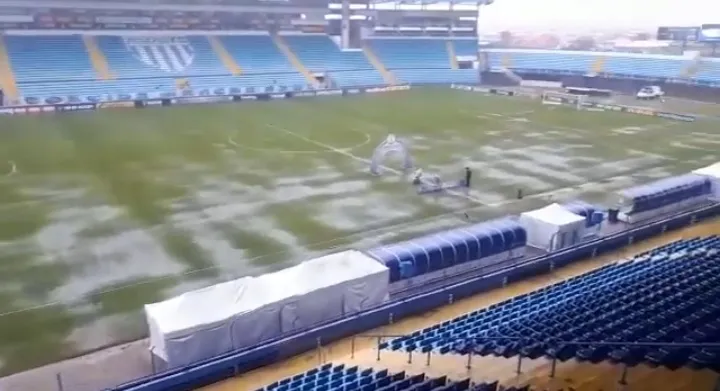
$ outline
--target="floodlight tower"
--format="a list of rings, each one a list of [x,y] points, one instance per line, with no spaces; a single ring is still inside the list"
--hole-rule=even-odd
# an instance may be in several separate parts
[[[351,47],[350,40],[350,7],[350,0],[342,0],[342,4],[341,15],[342,16],[341,23],[341,47],[345,49]]]

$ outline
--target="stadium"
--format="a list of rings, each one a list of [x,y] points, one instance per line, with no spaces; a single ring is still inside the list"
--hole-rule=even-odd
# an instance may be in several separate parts
[[[78,1],[46,0],[31,3],[0,2],[0,249],[0,391],[87,391],[250,391],[709,390],[720,389],[720,90],[719,24],[659,28],[652,52],[644,42],[608,50],[533,48],[482,40],[478,15],[497,4],[483,2],[274,0],[134,0]],[[640,100],[645,89],[663,93]]]

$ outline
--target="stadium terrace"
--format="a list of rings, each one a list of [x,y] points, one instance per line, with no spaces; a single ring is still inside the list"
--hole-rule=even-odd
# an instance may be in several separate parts
[[[717,386],[720,367],[720,222],[720,58],[715,57],[718,25],[658,29],[663,53],[521,49],[507,42],[479,43],[478,12],[494,2],[330,2],[317,0],[109,1],[45,1],[0,6],[0,210],[0,365],[2,390],[92,391],[248,390],[277,391],[440,391],[600,389],[709,390]]]

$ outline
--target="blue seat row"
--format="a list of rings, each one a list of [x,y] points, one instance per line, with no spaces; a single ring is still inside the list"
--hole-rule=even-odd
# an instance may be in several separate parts
[[[461,56],[477,56],[478,52],[478,43],[477,39],[454,39],[453,42],[455,49],[456,55]]]
[[[3,37],[15,78],[20,88],[26,83],[32,83],[53,80],[71,81],[76,80],[96,80],[96,75],[86,51],[84,43],[80,36],[68,35],[66,36],[7,36]]]
[[[479,72],[475,69],[452,69],[446,39],[389,38],[391,39],[373,39],[366,41],[373,51],[383,63],[387,69],[391,70],[400,82],[410,84],[430,84],[435,83],[439,84],[458,83],[475,84],[479,83]],[[454,46],[456,56],[470,56],[477,57],[478,49],[478,42],[474,39],[456,39],[451,41]]]
[[[674,79],[687,77],[701,81],[720,82],[720,62],[715,59],[707,59],[701,60],[696,72],[692,74],[687,74],[687,70],[693,66],[694,59],[680,56],[664,56],[660,55],[652,56],[627,53],[614,53],[610,55],[602,53],[543,50],[491,50],[486,50],[490,67],[503,67],[531,73],[543,73],[550,72],[560,74],[572,74],[583,75],[591,73],[608,73],[617,77],[638,78],[651,78]]]
[[[387,369],[375,370],[371,368],[361,369],[356,366],[348,367],[344,364],[334,365],[330,363],[297,375],[280,380],[257,390],[258,391],[392,391],[495,391],[498,387],[498,382],[471,385],[470,380],[451,381],[445,376],[434,378],[427,377],[425,374],[409,375],[404,372],[394,373],[389,373]],[[517,388],[518,391],[527,390],[527,388]]]
[[[544,288],[384,343],[380,348],[409,351],[507,356],[520,355],[533,358],[545,356],[562,360],[575,359],[596,362],[606,360],[633,365],[642,362],[674,369],[683,366],[698,368],[720,369],[720,358],[717,351],[710,349],[636,346],[629,343],[720,343],[720,236],[677,241],[641,254],[629,261],[619,262]],[[616,342],[617,346],[606,345],[601,342]]]
[[[295,36],[290,35],[284,37],[285,42],[293,51],[301,62],[312,72],[325,72],[349,70],[375,70],[361,50],[341,50],[339,46],[326,35],[317,35]]]
[[[387,69],[393,70],[398,69],[428,68],[447,69],[452,68],[448,54],[445,40],[441,39],[390,38],[388,39],[372,39],[367,41],[372,50],[381,60]]]
[[[191,80],[191,89],[235,89],[244,92],[246,88],[261,90],[278,86],[294,89],[298,86],[308,87],[308,81],[291,63],[272,37],[266,34],[209,37],[202,35],[180,34],[174,37],[97,35],[92,38],[105,58],[111,75],[111,80],[99,80],[98,72],[94,69],[83,37],[78,35],[46,36],[3,36],[22,100],[32,104],[62,100],[74,102],[103,100],[107,97],[131,97],[137,94],[170,95],[177,91],[176,81],[181,78]],[[378,56],[388,61],[388,68],[398,69],[396,77],[402,83],[478,83],[478,71],[471,69],[451,70],[445,40],[417,40],[397,39],[372,41],[370,45],[377,45]],[[310,72],[322,73],[337,87],[353,87],[386,84],[382,76],[372,65],[362,50],[342,50],[326,35],[306,35],[281,37]],[[214,42],[220,43],[242,71],[240,76],[233,76],[214,49]],[[477,40],[455,40],[456,51],[460,56],[476,53]]]

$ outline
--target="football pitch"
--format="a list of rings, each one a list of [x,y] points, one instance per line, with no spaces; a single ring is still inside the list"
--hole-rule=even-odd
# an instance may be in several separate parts
[[[146,331],[142,305],[229,279],[281,269],[335,249],[364,248],[535,208],[556,201],[578,198],[607,205],[614,203],[616,190],[701,167],[720,160],[720,122],[706,118],[691,124],[621,113],[580,111],[526,100],[430,87],[401,92],[350,97],[114,111],[0,119],[0,373],[11,373],[118,342],[143,337]],[[374,150],[390,133],[407,142],[417,167],[448,182],[460,180],[467,165],[474,170],[473,185],[470,191],[436,196],[418,195],[406,176],[396,173],[401,163],[391,158],[384,163],[392,168],[379,177],[370,175],[368,162]],[[520,188],[526,198],[515,199]]]

